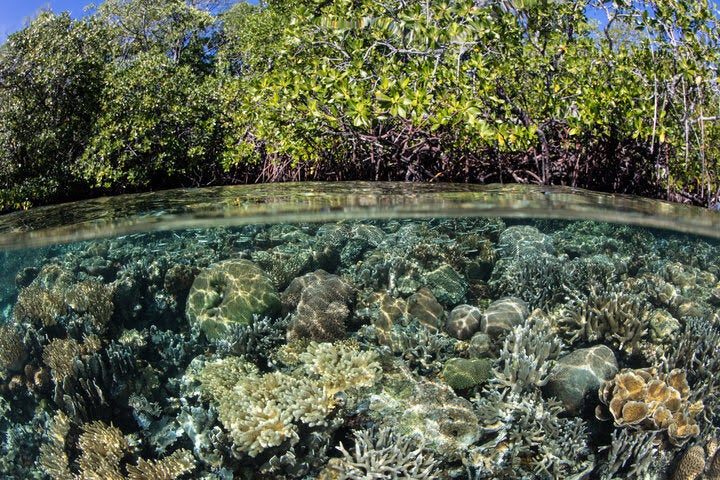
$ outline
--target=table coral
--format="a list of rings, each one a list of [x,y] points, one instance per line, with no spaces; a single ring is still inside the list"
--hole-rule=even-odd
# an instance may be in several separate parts
[[[701,401],[689,402],[690,390],[684,370],[675,369],[664,375],[658,373],[656,369],[632,369],[626,368],[617,373],[614,378],[603,383],[599,390],[599,397],[611,415],[616,426],[636,429],[665,431],[669,442],[674,445],[681,446],[690,438],[698,434],[700,429],[695,420],[696,415],[704,409]],[[606,415],[605,410],[599,406],[596,411],[598,418],[604,419]]]

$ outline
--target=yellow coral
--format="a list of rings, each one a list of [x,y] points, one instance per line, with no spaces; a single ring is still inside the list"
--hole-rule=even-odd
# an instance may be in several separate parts
[[[606,405],[617,426],[628,426],[639,429],[666,430],[669,442],[680,447],[690,438],[699,433],[699,428],[694,418],[704,409],[701,401],[689,403],[690,390],[685,374],[682,370],[675,369],[665,375],[659,375],[655,369],[624,369],[616,374],[614,378],[604,383],[599,390],[600,400]],[[603,412],[599,412],[598,418],[603,418]]]
[[[127,465],[128,476],[128,480],[173,480],[183,474],[192,470],[195,465],[194,459],[189,451],[182,449],[160,460],[155,460],[147,461],[143,459],[139,460],[137,466]]]
[[[57,383],[61,382],[64,377],[72,373],[72,367],[74,359],[81,354],[81,346],[77,341],[71,338],[65,339],[54,339],[47,345],[43,348],[43,361],[47,366],[51,368],[52,379]]]
[[[232,357],[208,363],[200,373],[201,389],[217,402],[219,419],[230,434],[237,448],[253,457],[268,448],[278,446],[286,442],[295,443],[298,439],[298,423],[314,426],[326,424],[329,416],[337,407],[336,394],[352,388],[372,385],[381,375],[376,353],[359,351],[355,346],[342,342],[336,344],[311,342],[297,358],[301,361],[290,373],[276,372],[260,374],[256,367],[240,358]]]

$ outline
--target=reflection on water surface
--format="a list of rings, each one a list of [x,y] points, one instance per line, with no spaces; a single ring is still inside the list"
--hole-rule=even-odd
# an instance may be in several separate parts
[[[720,249],[717,212],[622,197],[531,187],[412,186],[393,184],[289,185],[173,192],[36,210],[1,218],[0,239],[8,249],[0,254],[0,420],[0,478],[289,478],[666,478],[694,468],[712,475],[719,422]]]

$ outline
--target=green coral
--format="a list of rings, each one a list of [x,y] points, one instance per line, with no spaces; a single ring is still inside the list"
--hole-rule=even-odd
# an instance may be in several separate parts
[[[247,325],[251,323],[254,315],[269,314],[280,309],[280,298],[278,292],[269,276],[251,261],[242,259],[232,259],[213,264],[201,272],[194,280],[187,301],[186,313],[191,324],[197,324],[209,339],[217,339],[227,333],[227,326],[232,323],[237,323]]]
[[[445,382],[455,390],[463,390],[474,387],[487,381],[492,377],[492,363],[487,359],[476,359],[452,358],[445,363],[442,374]]]

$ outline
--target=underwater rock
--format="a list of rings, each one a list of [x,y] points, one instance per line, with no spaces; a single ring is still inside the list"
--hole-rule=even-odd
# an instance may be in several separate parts
[[[614,378],[603,383],[599,390],[599,398],[612,416],[608,416],[606,410],[598,406],[595,414],[600,420],[612,418],[618,427],[628,426],[634,429],[665,431],[669,442],[676,446],[682,446],[692,437],[700,434],[700,429],[694,418],[704,409],[702,401],[691,402],[690,388],[684,371],[676,368],[664,375],[657,372],[655,368],[637,369],[625,368],[616,374]]]
[[[281,295],[283,310],[287,312],[292,312],[292,319],[287,334],[288,340],[304,338],[319,342],[343,339],[346,334],[346,321],[349,317],[355,297],[355,292],[352,286],[340,277],[322,270],[317,270],[301,277],[295,278]]]
[[[462,304],[457,306],[451,311],[445,324],[445,331],[452,336],[461,340],[465,340],[469,338],[480,328],[482,313],[479,308],[466,304]]]
[[[481,330],[493,337],[498,337],[510,330],[515,326],[523,323],[530,313],[527,304],[521,299],[514,297],[506,297],[492,302],[484,312],[481,323]]]
[[[469,389],[484,383],[492,377],[492,363],[487,359],[477,359],[451,358],[445,364],[442,372],[442,376],[446,383],[455,390],[464,390]]]
[[[455,305],[463,301],[465,295],[468,287],[467,283],[461,275],[449,265],[444,264],[433,270],[428,272],[422,276],[422,280],[429,288],[438,301],[447,305]]]
[[[442,306],[436,299],[430,289],[422,287],[407,299],[407,313],[410,318],[416,318],[420,323],[433,331],[438,331],[442,323],[444,311]]]
[[[543,391],[546,396],[555,397],[561,401],[566,410],[572,414],[579,414],[585,408],[587,397],[595,394],[602,383],[613,378],[618,371],[618,365],[614,354],[611,349],[604,345],[597,345],[589,348],[578,349],[559,358],[549,376]]]
[[[271,279],[258,267],[253,262],[242,259],[231,259],[212,264],[200,273],[193,282],[187,301],[186,313],[191,325],[197,325],[210,340],[226,334],[228,324],[232,323],[251,324],[254,315],[269,314],[278,310],[280,306],[280,297]]]

